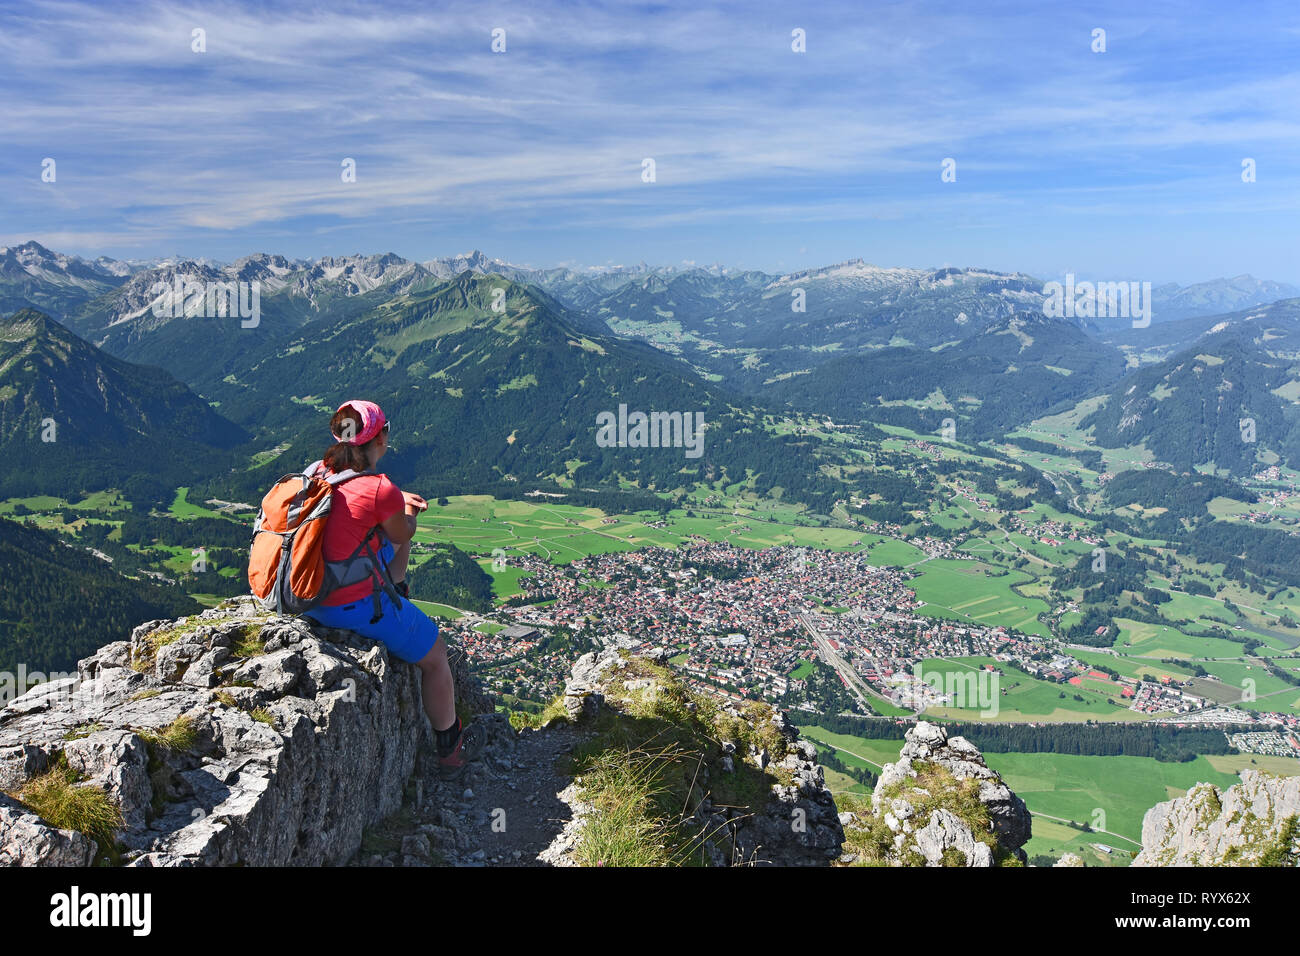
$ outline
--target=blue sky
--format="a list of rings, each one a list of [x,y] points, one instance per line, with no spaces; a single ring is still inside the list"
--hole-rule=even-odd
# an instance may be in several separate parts
[[[1300,3],[973,3],[653,4],[559,2],[399,4],[82,4],[0,1],[0,245],[34,238],[63,252],[124,258],[176,254],[228,259],[259,250],[302,256],[391,251],[418,260],[480,248],[491,256],[534,266],[693,262],[788,272],[856,257],[884,266],[979,266],[1051,277],[1065,274],[1187,282],[1243,273],[1300,284]],[[357,160],[357,182],[340,181],[344,157]],[[957,182],[941,183],[940,163],[955,158]],[[1241,182],[1241,161],[1256,160],[1258,182]],[[1091,52],[1093,28],[1106,29],[1106,53]],[[41,182],[43,158],[55,158],[57,182]],[[506,30],[506,53],[490,52],[494,28]],[[794,28],[806,30],[807,53],[791,52]],[[206,30],[207,53],[191,51],[193,29]],[[645,157],[655,159],[657,182],[641,182]]]

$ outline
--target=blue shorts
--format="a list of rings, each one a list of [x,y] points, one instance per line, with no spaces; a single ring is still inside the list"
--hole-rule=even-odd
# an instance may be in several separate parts
[[[439,636],[438,624],[408,600],[402,600],[398,608],[386,592],[380,594],[383,616],[375,623],[370,623],[373,612],[373,598],[368,595],[350,604],[339,606],[321,605],[304,614],[324,626],[351,630],[366,637],[381,641],[393,655],[406,662],[414,663],[424,658],[433,648]],[[386,560],[392,555],[390,544],[379,553]]]

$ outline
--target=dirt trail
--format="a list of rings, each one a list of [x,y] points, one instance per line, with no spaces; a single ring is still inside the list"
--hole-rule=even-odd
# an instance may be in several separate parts
[[[561,723],[542,731],[515,732],[503,714],[488,714],[473,718],[473,736],[479,744],[479,756],[454,780],[443,780],[432,753],[422,754],[408,802],[402,813],[379,829],[379,852],[364,846],[357,863],[374,866],[546,866],[537,856],[549,847],[572,817],[572,809],[559,795],[573,781],[568,771],[573,750],[582,739],[582,733]]]

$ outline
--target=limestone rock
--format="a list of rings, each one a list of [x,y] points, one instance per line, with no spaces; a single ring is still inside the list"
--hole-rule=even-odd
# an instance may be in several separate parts
[[[766,800],[750,808],[718,813],[705,798],[689,821],[701,834],[726,835],[727,839],[704,841],[703,851],[710,865],[777,865],[824,866],[839,857],[844,835],[834,798],[826,786],[815,745],[799,739],[797,731],[778,710],[764,706],[761,718],[728,704],[721,708],[726,715],[754,723],[780,742],[784,757],[775,768],[767,746],[747,745],[742,765],[737,741],[724,740],[717,746],[715,778],[731,777],[745,767],[770,774],[773,781],[788,777],[790,784],[774,783]],[[668,692],[659,677],[628,673],[628,663],[614,647],[583,655],[574,665],[563,696],[566,710],[575,722],[606,707],[618,712],[632,699],[643,707]],[[574,814],[565,829],[539,859],[554,865],[564,865],[592,808],[582,805],[577,788],[559,794]],[[701,764],[696,781],[704,790],[711,779],[708,766]],[[666,655],[651,655],[651,659],[661,663]]]
[[[1241,771],[1241,782],[1222,790],[1206,782],[1192,787],[1185,796],[1156,805],[1145,813],[1142,830],[1142,849],[1131,865],[1136,866],[1160,866],[1277,865],[1300,866],[1300,776],[1277,777],[1251,769]]]
[[[914,840],[917,851],[925,858],[927,866],[944,866],[945,854],[954,849],[965,867],[988,867],[993,865],[992,852],[987,844],[977,840],[969,827],[946,809],[937,809],[931,812],[929,823],[914,833]]]
[[[996,863],[994,847],[1024,863],[1023,846],[1031,836],[1031,817],[1023,801],[987,765],[979,749],[962,737],[949,737],[944,727],[923,720],[907,730],[898,761],[884,766],[873,793],[870,818],[848,824],[857,829],[868,829],[877,822],[886,836],[894,834],[881,862],[893,865],[940,865],[991,866]],[[989,833],[975,833],[957,812],[958,793],[932,792],[919,785],[920,772],[931,767],[941,768],[956,781],[976,781],[976,797],[988,818]]]
[[[122,811],[125,827],[117,834],[125,863],[138,866],[227,865],[324,865],[345,863],[357,853],[363,830],[396,812],[422,749],[432,753],[432,735],[422,706],[417,669],[390,657],[382,646],[350,632],[320,628],[304,619],[269,616],[250,598],[236,598],[186,620],[148,622],[135,628],[129,641],[109,644],[78,664],[78,679],[39,686],[0,710],[0,788],[14,792],[61,754],[82,779],[101,786]],[[54,829],[12,799],[0,795],[0,863],[86,865],[97,850],[83,835]],[[459,698],[473,713],[485,710],[486,700],[459,660],[452,660]],[[258,636],[264,652],[239,657],[234,648],[247,649],[250,635]],[[428,861],[418,840],[402,848],[409,858]],[[178,740],[160,732],[182,726],[189,738]]]
[[[29,866],[33,865],[90,866],[97,852],[96,843],[79,832],[56,829],[46,824],[32,812],[4,794],[0,792],[0,866]]]
[[[1000,843],[1010,849],[1019,849],[1031,836],[1031,817],[1023,801],[1006,786],[996,772],[987,766],[980,751],[962,737],[949,738],[944,727],[925,721],[919,721],[906,735],[899,762],[884,767],[873,797],[873,806],[879,802],[879,795],[886,786],[916,776],[913,761],[930,761],[946,769],[958,780],[975,779],[979,781],[979,798],[989,812]]]

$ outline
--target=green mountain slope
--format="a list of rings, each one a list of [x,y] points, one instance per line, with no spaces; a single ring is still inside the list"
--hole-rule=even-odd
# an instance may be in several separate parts
[[[1281,457],[1286,463],[1300,463],[1300,375],[1295,359],[1274,354],[1255,341],[1254,329],[1232,327],[1162,362],[1135,371],[1114,388],[1103,405],[1080,422],[1083,428],[1093,428],[1096,442],[1105,447],[1144,445],[1159,459],[1184,472],[1209,463],[1237,475],[1248,474],[1258,464]]]
[[[195,473],[229,468],[228,459],[221,453],[246,439],[245,432],[218,414],[163,369],[132,365],[103,353],[38,311],[24,310],[0,321],[0,450],[13,465],[0,476],[0,495],[55,494],[66,497],[105,487],[125,487],[124,479],[133,475],[138,483],[158,484]]]
[[[829,413],[839,420],[855,421],[863,419],[893,423],[932,432],[939,430],[945,418],[951,418],[960,435],[970,439],[994,437],[1064,402],[1072,402],[1116,380],[1123,371],[1123,359],[1116,350],[1095,341],[1070,323],[1025,313],[994,324],[981,333],[940,349],[890,348],[840,356],[768,386],[760,393],[801,408]]]
[[[313,322],[239,374],[216,379],[215,373],[191,382],[237,422],[257,432],[266,447],[288,446],[275,460],[242,476],[239,494],[249,496],[269,480],[319,454],[328,443],[327,413],[348,397],[369,396],[380,402],[393,421],[392,456],[384,462],[391,474],[425,493],[455,493],[504,481],[534,482],[561,479],[579,487],[618,488],[621,482],[661,491],[713,480],[743,481],[751,475],[760,491],[779,485],[808,495],[833,492],[838,486],[791,453],[791,445],[809,442],[772,436],[760,427],[760,411],[699,378],[679,362],[641,343],[623,341],[578,322],[546,295],[498,276],[465,273],[432,289],[403,295],[351,320]],[[602,447],[597,441],[597,416],[618,413],[621,405],[630,412],[702,415],[706,430],[698,454],[688,454],[684,433],[674,447]]]

